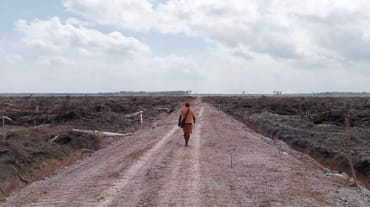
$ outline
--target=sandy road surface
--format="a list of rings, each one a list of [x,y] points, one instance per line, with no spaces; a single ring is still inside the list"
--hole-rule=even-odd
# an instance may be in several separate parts
[[[194,107],[199,119],[190,141],[190,147],[183,147],[184,143],[181,130],[175,125],[178,114],[173,114],[157,123],[159,127],[153,130],[148,128],[139,130],[135,136],[123,139],[111,147],[98,151],[88,158],[60,171],[53,177],[31,184],[19,192],[13,194],[2,206],[138,206],[321,206],[370,206],[370,192],[363,188],[348,187],[342,177],[327,174],[322,166],[304,154],[291,150],[283,143],[274,141],[253,132],[240,123],[229,116],[197,100]],[[230,153],[233,149],[233,168],[230,167]]]

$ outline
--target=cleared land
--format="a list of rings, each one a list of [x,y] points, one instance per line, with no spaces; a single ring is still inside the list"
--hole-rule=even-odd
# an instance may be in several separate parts
[[[309,154],[317,160],[333,169],[351,174],[348,159],[348,146],[352,147],[352,156],[354,167],[359,178],[370,188],[370,97],[260,97],[209,97],[203,99],[206,101],[244,123],[249,127],[260,133],[273,139],[279,139],[284,141],[297,150]],[[345,115],[349,114],[351,137],[351,143],[346,143],[345,122]]]
[[[189,97],[66,97],[0,97],[0,116],[8,116],[13,121],[5,120],[5,125],[6,136],[4,141],[4,130],[1,125],[0,130],[0,200],[13,191],[51,174],[56,170],[62,168],[88,156],[95,151],[105,147],[118,140],[123,139],[122,136],[107,136],[101,133],[88,133],[80,130],[94,130],[124,134],[130,134],[140,128],[140,115],[135,112],[143,111],[144,126],[150,125],[161,117],[165,116],[181,106],[184,101],[194,99]]]
[[[149,126],[138,130],[135,135],[121,140],[112,145],[93,154],[88,158],[71,166],[59,171],[56,175],[38,182],[35,182],[9,197],[6,203],[0,206],[188,206],[368,206],[370,202],[370,191],[362,187],[350,187],[346,178],[342,175],[338,175],[325,168],[306,154],[290,149],[285,143],[277,140],[272,140],[256,133],[237,120],[198,99],[194,104],[194,109],[199,118],[190,142],[190,147],[184,147],[182,132],[176,125],[178,111],[157,121],[158,127],[153,129]],[[231,151],[232,155],[233,166],[231,168]]]

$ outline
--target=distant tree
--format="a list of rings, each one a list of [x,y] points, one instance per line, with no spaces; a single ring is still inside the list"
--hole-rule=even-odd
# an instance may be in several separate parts
[[[278,95],[282,95],[282,91],[273,91],[274,94],[280,96]]]

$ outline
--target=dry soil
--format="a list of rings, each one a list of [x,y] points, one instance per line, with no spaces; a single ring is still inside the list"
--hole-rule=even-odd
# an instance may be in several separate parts
[[[370,191],[362,187],[350,187],[345,176],[331,172],[307,155],[301,153],[291,149],[283,142],[271,140],[248,129],[245,125],[222,112],[218,111],[214,108],[198,99],[193,106],[198,120],[193,132],[189,147],[185,147],[181,129],[176,126],[178,111],[158,121],[158,127],[154,129],[144,128],[138,131],[134,136],[126,138],[107,148],[97,151],[90,157],[61,170],[54,176],[34,183],[11,195],[0,207],[29,206],[133,206],[292,206],[370,206]]]

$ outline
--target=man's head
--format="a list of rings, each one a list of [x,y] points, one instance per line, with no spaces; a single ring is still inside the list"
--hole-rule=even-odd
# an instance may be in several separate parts
[[[185,107],[190,107],[190,104],[189,103],[185,103]]]

